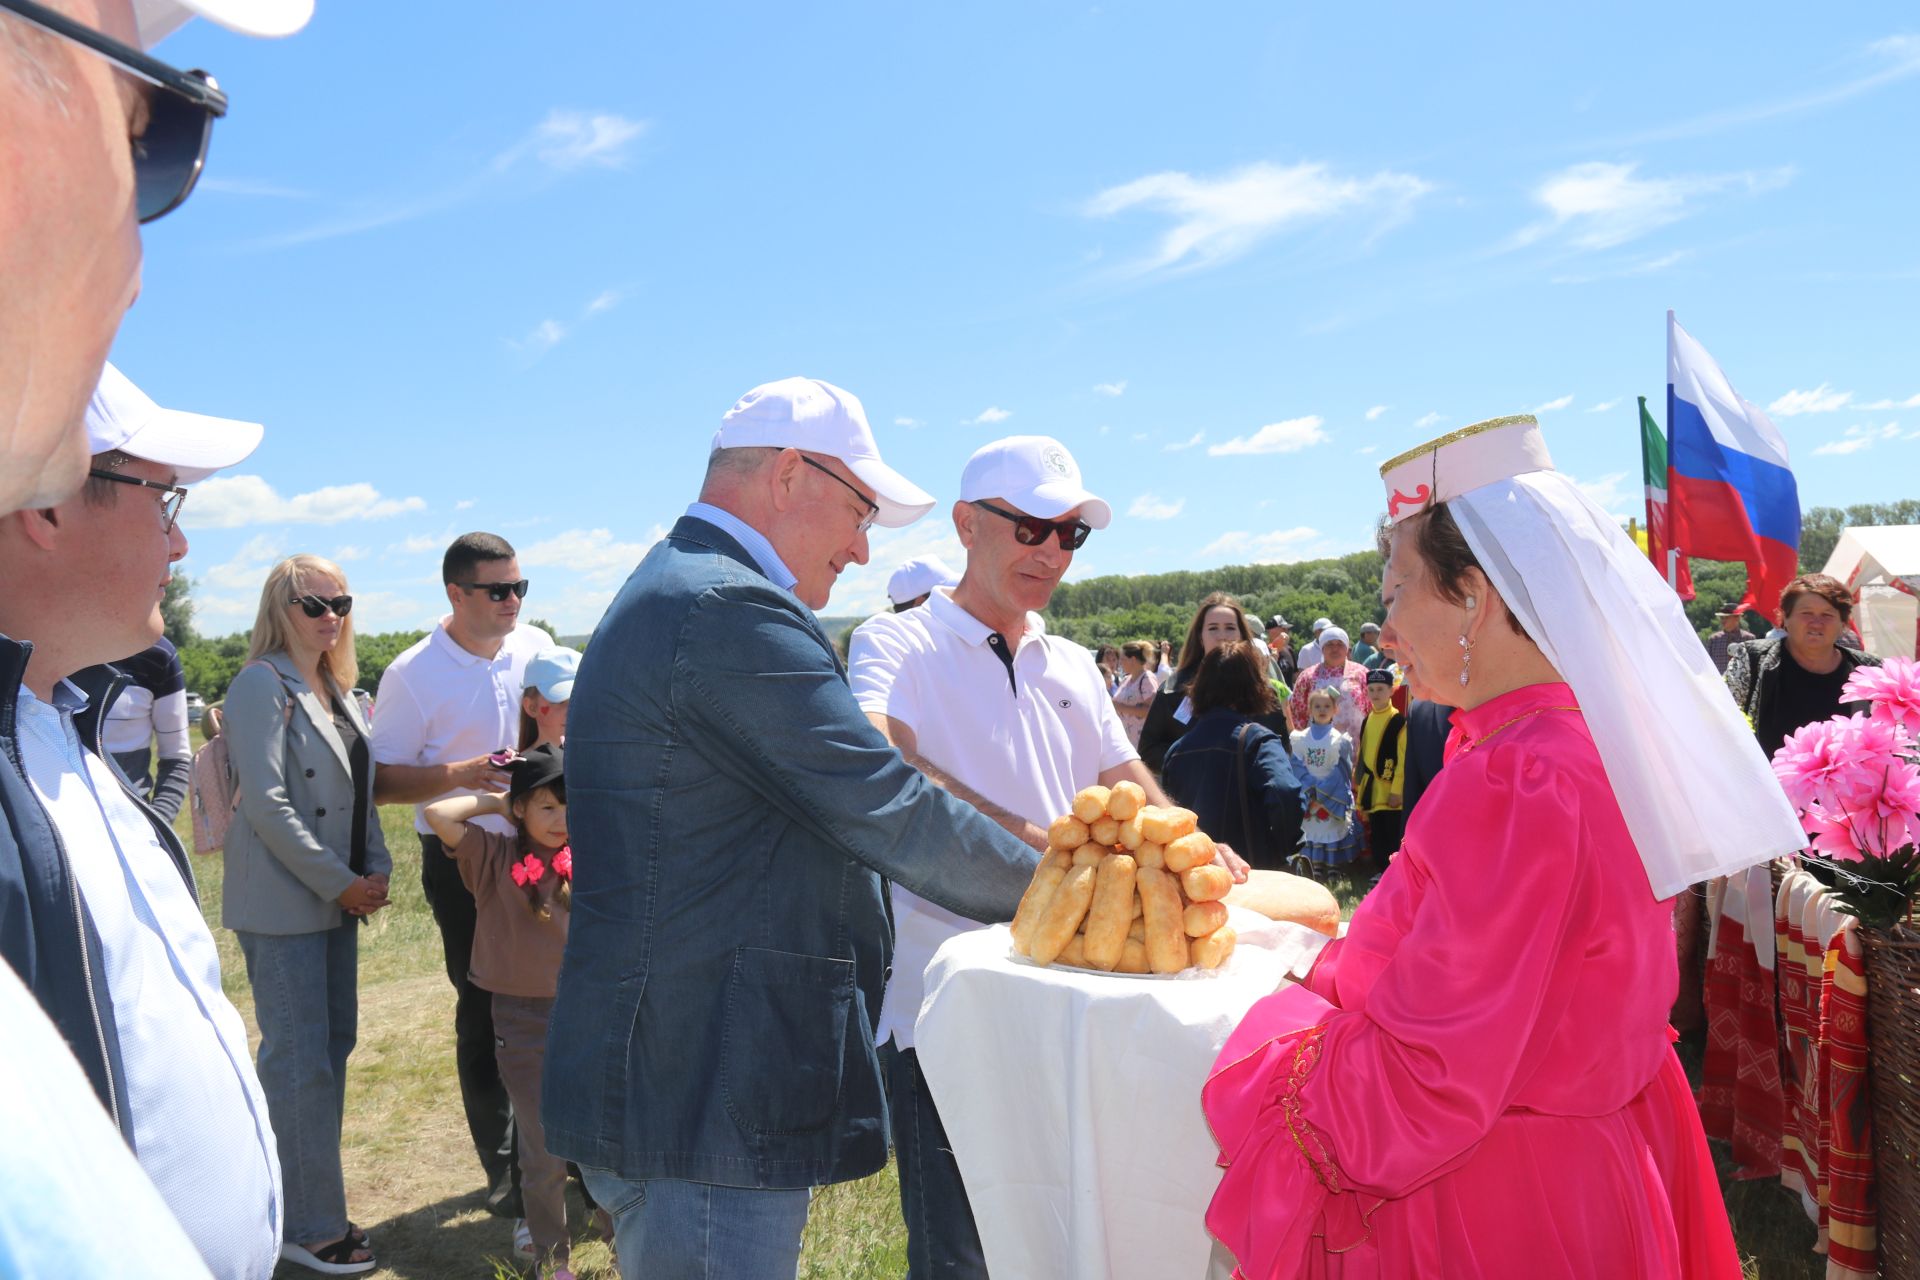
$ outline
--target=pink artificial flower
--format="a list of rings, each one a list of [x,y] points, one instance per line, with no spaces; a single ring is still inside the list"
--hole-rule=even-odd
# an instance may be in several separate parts
[[[1844,814],[1831,815],[1817,804],[1807,807],[1801,814],[1802,825],[1811,838],[1811,845],[1814,850],[1836,860],[1862,861],[1861,839]]]
[[[527,869],[520,862],[516,862],[510,866],[510,874],[516,886],[524,888],[528,883],[528,876]]]
[[[1887,660],[1881,667],[1858,667],[1845,684],[1841,696],[1844,701],[1865,700],[1871,702],[1870,715],[1874,721],[1890,723],[1909,734],[1920,734],[1920,662],[1905,657],[1895,657]]]
[[[1787,736],[1773,758],[1773,769],[1795,809],[1803,809],[1817,802],[1831,802],[1842,790],[1850,792],[1862,790],[1852,744],[1847,738],[1853,722],[1849,717],[1837,716],[1827,720],[1806,725]]]
[[[1853,824],[1862,829],[1867,850],[1877,856],[1883,856],[1902,847],[1915,837],[1913,833],[1920,822],[1920,768],[1901,760],[1886,770],[1883,787],[1854,811]]]
[[[561,878],[567,880],[571,880],[572,862],[570,845],[561,848],[553,857],[553,869]]]
[[[1909,735],[1899,724],[1888,719],[1856,715],[1849,718],[1846,727],[1839,731],[1844,735],[1846,752],[1857,762],[1871,769],[1877,777],[1885,768],[1905,761],[1912,744]]]
[[[534,854],[528,854],[521,863],[517,865],[525,871],[525,880],[519,882],[527,885],[536,885],[545,874],[547,869],[545,863]]]

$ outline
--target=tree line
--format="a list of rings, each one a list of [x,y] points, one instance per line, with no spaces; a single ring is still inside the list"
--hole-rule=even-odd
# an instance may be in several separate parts
[[[1090,648],[1136,640],[1182,642],[1198,602],[1213,591],[1227,591],[1263,620],[1282,613],[1294,626],[1297,645],[1310,638],[1310,623],[1324,615],[1354,634],[1363,622],[1382,620],[1379,594],[1384,559],[1372,550],[1335,558],[1280,564],[1232,565],[1204,571],[1186,570],[1160,574],[1107,576],[1059,585],[1045,614],[1049,629]],[[190,578],[175,572],[162,605],[168,636],[179,649],[188,687],[212,703],[219,700],[247,657],[247,633],[207,639],[194,631]],[[1810,508],[1802,514],[1800,572],[1817,572],[1824,566],[1845,527],[1920,523],[1920,499],[1892,503]],[[1742,564],[1695,559],[1691,568],[1697,597],[1684,606],[1690,623],[1703,637],[1716,629],[1714,611],[1745,592],[1745,570]],[[373,690],[390,661],[427,633],[415,630],[356,635],[361,687]],[[1758,635],[1770,625],[1754,613],[1745,622]],[[536,619],[533,624],[557,635],[551,624]]]

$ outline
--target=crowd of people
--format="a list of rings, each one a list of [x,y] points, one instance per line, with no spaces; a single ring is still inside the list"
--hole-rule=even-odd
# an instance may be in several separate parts
[[[1286,618],[1255,619],[1224,594],[1201,600],[1181,646],[1130,642],[1102,664],[1047,629],[1042,613],[1078,549],[1113,518],[1058,440],[1022,435],[986,444],[957,477],[949,513],[966,565],[918,565],[853,637],[845,667],[815,615],[876,527],[904,528],[937,503],[884,461],[857,396],[806,377],[756,386],[723,415],[696,499],[624,584],[582,657],[517,619],[529,585],[505,539],[469,533],[443,556],[446,617],[384,672],[370,718],[354,693],[353,594],[341,566],[306,554],[276,564],[263,585],[247,663],[228,690],[194,830],[224,857],[222,923],[238,937],[262,1038],[251,1055],[174,821],[183,777],[178,669],[155,647],[189,485],[250,455],[263,428],[160,408],[103,360],[139,272],[137,229],[189,195],[225,97],[137,49],[199,9],[236,29],[282,35],[305,20],[304,0],[78,0],[59,9],[0,0],[0,256],[0,955],[0,1107],[13,1137],[0,1157],[0,1259],[10,1275],[268,1277],[283,1258],[321,1275],[372,1271],[376,1242],[350,1216],[339,1151],[346,1074],[356,1035],[359,926],[389,906],[395,865],[377,806],[413,804],[420,873],[454,989],[457,1084],[489,1208],[516,1223],[515,1249],[550,1277],[569,1276],[564,1181],[575,1166],[628,1279],[793,1277],[813,1189],[898,1164],[911,1276],[984,1276],[980,1225],[913,1039],[926,962],[956,932],[1011,919],[1056,817],[1085,786],[1135,783],[1152,804],[1188,803],[1221,836],[1218,860],[1236,881],[1288,861],[1393,860],[1307,978],[1249,1009],[1199,1095],[1226,1170],[1206,1223],[1250,1275],[1739,1275],[1695,1109],[1665,1030],[1676,981],[1669,899],[1688,884],[1798,849],[1804,840],[1760,748],[1835,705],[1859,652],[1838,646],[1851,606],[1843,586],[1814,576],[1788,587],[1783,636],[1726,642],[1726,698],[1673,596],[1612,522],[1555,470],[1531,417],[1477,423],[1385,465],[1383,617],[1351,634],[1324,617],[1296,655]]]

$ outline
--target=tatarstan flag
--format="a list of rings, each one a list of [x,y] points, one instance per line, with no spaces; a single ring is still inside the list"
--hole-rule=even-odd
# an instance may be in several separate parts
[[[1646,509],[1646,550],[1654,566],[1669,582],[1683,600],[1692,600],[1695,594],[1691,581],[1689,564],[1685,556],[1670,556],[1668,493],[1668,449],[1665,435],[1648,411],[1645,397],[1639,397]]]

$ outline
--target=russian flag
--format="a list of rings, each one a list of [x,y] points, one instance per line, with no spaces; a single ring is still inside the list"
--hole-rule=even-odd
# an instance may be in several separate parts
[[[1748,588],[1741,605],[1779,622],[1779,595],[1798,572],[1800,505],[1784,439],[1759,407],[1740,398],[1712,357],[1682,328],[1668,311],[1668,496],[1671,545],[1684,555],[1746,563]]]

